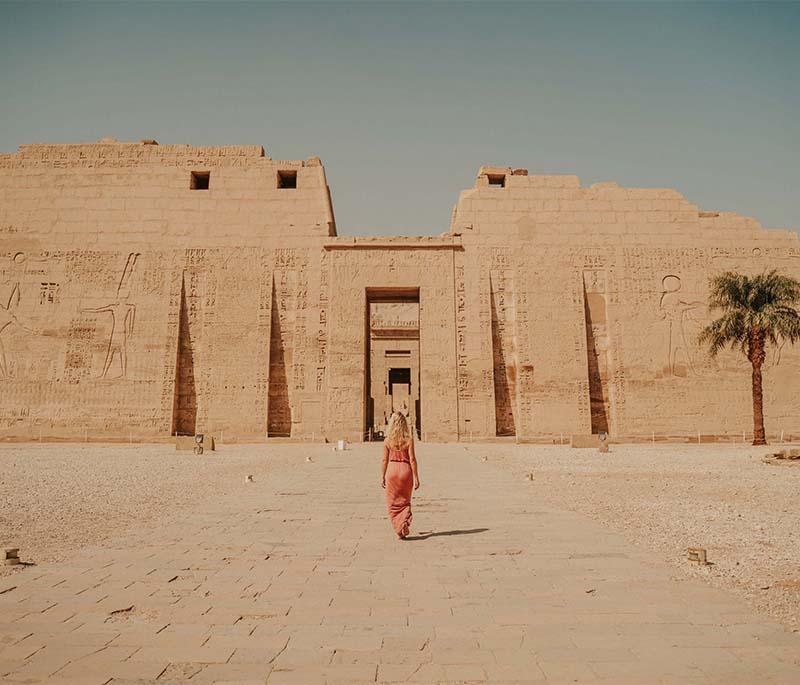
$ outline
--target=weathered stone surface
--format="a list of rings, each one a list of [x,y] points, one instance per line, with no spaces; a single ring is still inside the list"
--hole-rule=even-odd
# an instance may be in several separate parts
[[[602,445],[598,435],[592,434],[585,435],[571,435],[570,446],[574,448],[598,448]]]
[[[383,429],[388,411],[407,410],[426,440],[486,439],[502,436],[522,441],[563,442],[564,436],[608,432],[615,440],[732,438],[752,429],[749,370],[742,356],[727,352],[712,362],[697,343],[697,334],[710,316],[706,306],[709,275],[729,268],[750,271],[773,267],[800,277],[800,242],[792,231],[764,230],[755,220],[724,212],[703,212],[674,190],[623,188],[611,182],[582,187],[577,177],[532,175],[506,167],[481,167],[475,187],[460,193],[449,232],[437,237],[338,237],[324,169],[319,160],[273,161],[257,146],[201,147],[106,141],[97,144],[24,146],[0,160],[0,438],[147,439],[206,432],[226,441],[271,437],[357,441]],[[800,436],[800,416],[793,407],[800,382],[800,351],[787,347],[772,352],[765,370],[767,428],[788,438]]]

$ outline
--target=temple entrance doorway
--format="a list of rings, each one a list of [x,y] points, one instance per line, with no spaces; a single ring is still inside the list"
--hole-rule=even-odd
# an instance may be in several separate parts
[[[369,440],[382,440],[385,436],[389,418],[394,410],[406,414],[418,437],[421,429],[419,349],[419,292],[418,288],[388,289],[371,289],[367,289],[367,326],[365,422],[365,437]]]

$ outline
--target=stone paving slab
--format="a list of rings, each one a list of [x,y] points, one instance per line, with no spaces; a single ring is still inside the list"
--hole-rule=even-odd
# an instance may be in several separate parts
[[[800,637],[750,610],[739,599],[673,572],[629,547],[621,537],[581,515],[533,501],[526,483],[458,446],[420,446],[423,487],[414,499],[415,530],[410,541],[396,541],[384,513],[383,492],[378,485],[379,449],[363,445],[341,454],[320,446],[295,447],[297,463],[243,486],[237,497],[215,499],[176,520],[129,532],[106,546],[85,549],[63,563],[31,567],[4,580],[0,596],[0,681],[10,683],[96,684],[162,683],[532,683],[753,685],[800,684]]]

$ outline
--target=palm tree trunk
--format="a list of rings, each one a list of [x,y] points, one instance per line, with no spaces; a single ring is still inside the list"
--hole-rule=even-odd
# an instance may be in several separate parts
[[[763,411],[763,399],[761,363],[752,362],[752,390],[753,406],[754,428],[754,436],[753,445],[766,445]]]

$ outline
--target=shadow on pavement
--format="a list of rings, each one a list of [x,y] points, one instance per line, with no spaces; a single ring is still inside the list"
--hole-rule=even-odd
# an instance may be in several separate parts
[[[408,541],[425,540],[432,537],[443,536],[448,536],[483,533],[489,530],[488,528],[473,528],[475,529],[456,530],[433,532],[422,532],[417,535],[410,535],[404,539]]]

